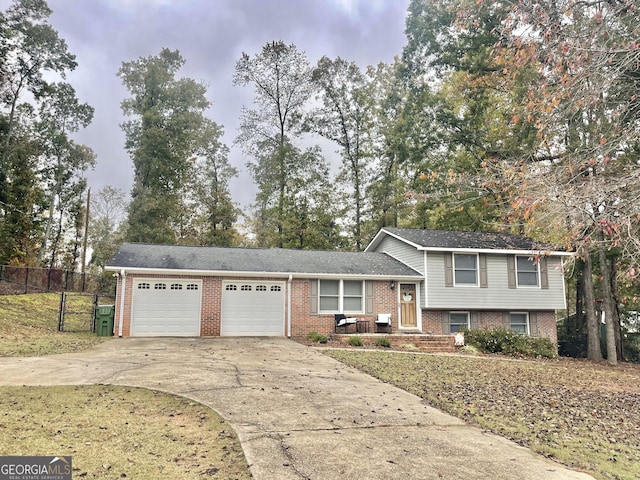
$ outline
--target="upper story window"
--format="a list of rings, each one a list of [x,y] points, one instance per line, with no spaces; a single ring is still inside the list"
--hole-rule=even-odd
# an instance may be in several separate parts
[[[534,287],[539,286],[539,272],[538,263],[534,263],[532,258],[525,256],[516,256],[516,272],[517,286]]]
[[[478,285],[478,254],[459,254],[457,253],[453,255],[454,280],[456,285],[467,285],[474,286]]]
[[[319,280],[319,311],[326,313],[349,312],[358,313],[363,312],[363,299],[364,285],[362,281],[339,280]]]

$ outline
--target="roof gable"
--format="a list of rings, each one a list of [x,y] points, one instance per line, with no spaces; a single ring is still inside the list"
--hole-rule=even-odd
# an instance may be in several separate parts
[[[383,253],[371,252],[320,251],[302,250],[207,247],[125,243],[108,263],[107,270],[185,270],[205,273],[216,272],[223,274],[241,273],[254,274],[286,274],[336,276],[348,276],[419,277],[418,273],[413,269]]]

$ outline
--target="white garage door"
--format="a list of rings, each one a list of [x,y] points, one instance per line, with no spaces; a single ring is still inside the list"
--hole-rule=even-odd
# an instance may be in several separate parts
[[[221,335],[234,336],[284,336],[284,310],[285,304],[284,289],[284,282],[238,281],[223,281],[221,328]]]
[[[154,279],[135,279],[133,287],[133,296],[131,336],[200,336],[200,319],[202,282],[198,280]]]

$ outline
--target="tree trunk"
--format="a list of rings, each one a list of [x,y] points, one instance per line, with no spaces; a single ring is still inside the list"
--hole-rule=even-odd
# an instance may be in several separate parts
[[[616,349],[618,361],[624,361],[624,354],[622,338],[622,333],[620,313],[619,307],[620,303],[617,280],[617,256],[613,256],[610,261],[610,281],[613,304],[613,319],[615,330]]]
[[[584,282],[584,273],[585,263],[580,259],[576,259],[576,269],[577,273],[576,286],[575,313],[575,327],[576,331],[584,331]]]
[[[6,169],[8,164],[9,151],[11,144],[11,139],[14,128],[16,108],[17,102],[25,79],[22,75],[11,99],[11,104],[7,128],[2,156],[0,164],[0,168]]]
[[[570,319],[572,315],[568,315],[567,319],[566,330],[567,334],[571,335],[571,340],[574,345],[575,351],[581,354],[586,353],[586,341],[584,344],[585,332],[587,331],[585,318],[584,299],[585,290],[584,285],[584,273],[585,265],[584,261],[580,259],[576,259],[576,273],[577,271],[575,298],[575,314],[573,322]],[[580,348],[577,351],[578,343]]]
[[[56,204],[56,199],[61,191],[62,187],[61,186],[62,182],[61,178],[62,160],[60,154],[56,154],[56,159],[55,180],[49,200],[49,210],[47,219],[45,221],[45,227],[42,236],[42,241],[37,260],[37,265],[41,266],[45,256],[53,222]],[[55,258],[55,252],[52,256],[52,263]],[[53,262],[49,267],[54,267]],[[56,247],[54,244],[54,251]]]
[[[589,250],[585,247],[584,254],[584,268],[583,272],[584,304],[586,316],[587,332],[587,358],[593,360],[602,360],[602,355],[600,345],[600,324],[599,320],[596,316],[595,309],[595,301],[593,281],[592,263]]]
[[[605,314],[606,330],[607,361],[609,365],[617,365],[618,359],[616,348],[615,329],[613,317],[613,301],[610,280],[610,271],[606,256],[606,251],[604,241],[604,234],[600,229],[597,234],[598,240],[597,250],[598,250],[599,265],[601,270],[601,275],[603,279],[601,286],[603,309]]]

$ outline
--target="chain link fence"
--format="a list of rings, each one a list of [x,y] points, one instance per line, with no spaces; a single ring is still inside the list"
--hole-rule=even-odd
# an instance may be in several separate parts
[[[100,276],[96,275],[55,268],[44,268],[0,265],[0,294],[11,294],[53,292],[61,292],[66,291],[96,293],[100,283]]]

